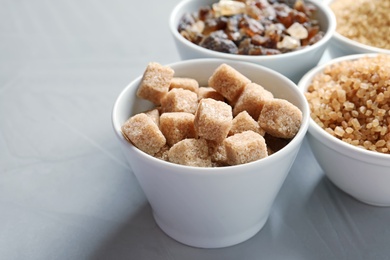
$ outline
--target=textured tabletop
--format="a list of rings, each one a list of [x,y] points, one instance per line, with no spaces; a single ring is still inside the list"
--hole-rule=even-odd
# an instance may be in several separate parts
[[[167,64],[180,60],[168,28],[169,13],[178,0],[157,1],[103,0],[0,0],[0,259],[27,259],[31,260],[54,259],[207,259],[390,259],[390,208],[372,207],[359,202],[339,190],[327,179],[315,160],[306,140],[274,204],[269,218],[263,229],[250,240],[235,246],[219,249],[202,249],[189,247],[179,243],[164,234],[155,223],[148,203],[121,151],[111,126],[111,110],[116,97],[127,84],[142,73],[148,62],[152,61]]]

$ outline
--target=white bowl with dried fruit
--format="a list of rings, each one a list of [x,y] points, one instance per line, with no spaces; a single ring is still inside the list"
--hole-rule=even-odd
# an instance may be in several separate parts
[[[337,23],[336,31],[333,36],[330,42],[330,46],[329,50],[332,57],[337,57],[354,54],[369,53],[383,53],[390,54],[389,27],[390,18],[389,14],[390,10],[390,5],[389,1],[381,1],[361,0],[358,2],[351,0],[327,0],[328,4],[335,15]]]
[[[312,0],[296,1],[295,8],[276,2],[272,5],[266,1],[236,1],[196,0],[182,0],[173,10],[170,15],[169,26],[177,47],[178,52],[182,59],[205,58],[219,58],[251,62],[265,66],[281,73],[296,82],[309,70],[318,64],[323,55],[336,28],[336,21],[334,15],[328,6]]]
[[[256,64],[216,59],[197,59],[179,62],[165,66],[152,62],[147,65],[144,74],[133,81],[121,92],[115,103],[112,113],[112,124],[121,147],[152,208],[154,217],[159,227],[167,234],[178,241],[191,246],[206,248],[214,248],[230,246],[244,241],[255,235],[266,223],[273,203],[295,159],[307,130],[309,118],[309,108],[304,96],[293,82],[280,74]]]
[[[311,118],[308,133],[308,140],[314,155],[327,177],[342,190],[357,199],[368,204],[380,206],[390,206],[390,118],[389,110],[390,102],[390,56],[374,54],[356,54],[332,60],[308,72],[299,83],[299,87],[306,96],[311,110]]]

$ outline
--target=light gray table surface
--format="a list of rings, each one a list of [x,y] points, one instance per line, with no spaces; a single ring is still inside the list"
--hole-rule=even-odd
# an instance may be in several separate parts
[[[166,64],[180,60],[168,28],[169,13],[179,0],[156,1],[100,0],[0,0],[0,259],[163,259],[390,259],[390,209],[370,206],[359,202],[339,190],[326,178],[316,162],[306,140],[274,204],[269,218],[263,229],[251,239],[238,245],[220,249],[199,249],[180,244],[163,233],[155,223],[148,203],[121,151],[111,125],[111,111],[115,98],[127,84],[142,73],[148,62],[153,61]]]

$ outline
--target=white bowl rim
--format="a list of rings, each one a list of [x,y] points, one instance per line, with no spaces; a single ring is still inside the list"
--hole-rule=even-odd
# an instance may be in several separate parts
[[[175,19],[177,18],[179,10],[185,5],[190,2],[194,2],[198,0],[183,0],[177,4],[171,12],[169,19],[169,27],[171,32],[177,40],[186,45],[194,49],[199,52],[203,52],[208,55],[213,56],[217,58],[225,59],[242,60],[250,62],[254,62],[271,60],[280,59],[281,57],[286,58],[293,57],[299,55],[304,54],[325,44],[330,41],[336,29],[336,19],[334,14],[328,5],[323,4],[315,0],[305,0],[315,5],[319,9],[323,11],[328,21],[328,29],[325,33],[322,39],[312,45],[306,47],[302,49],[286,53],[275,55],[245,55],[225,53],[211,50],[200,46],[189,41],[184,38],[177,30],[177,24],[175,24]]]
[[[302,112],[303,116],[301,125],[299,131],[291,141],[284,147],[280,150],[264,158],[248,163],[239,165],[220,167],[198,167],[181,165],[165,161],[154,157],[140,150],[126,140],[123,136],[121,130],[121,125],[116,118],[117,111],[119,110],[119,101],[124,94],[135,84],[137,84],[142,80],[142,75],[131,81],[120,93],[115,100],[112,110],[111,119],[112,126],[117,137],[120,141],[128,144],[130,149],[134,152],[147,157],[151,160],[153,160],[157,163],[161,164],[161,167],[177,167],[183,169],[183,174],[187,174],[190,172],[196,172],[196,174],[209,174],[210,171],[221,171],[217,174],[222,174],[226,175],[239,173],[239,168],[246,167],[252,167],[257,168],[259,163],[268,164],[274,164],[281,160],[285,154],[290,153],[302,141],[306,134],[309,124],[310,117],[309,112],[310,111],[308,103],[302,93],[298,88],[297,85],[285,76],[275,71],[264,66],[248,62],[214,58],[202,58],[198,59],[192,59],[180,61],[164,65],[167,66],[173,67],[194,63],[200,63],[201,64],[206,62],[225,63],[232,65],[244,65],[262,70],[281,78],[285,81],[290,83],[296,89],[298,98],[303,107]]]
[[[340,43],[343,43],[358,48],[365,52],[381,53],[390,54],[390,49],[385,49],[377,47],[364,44],[354,40],[350,39],[349,38],[344,36],[336,31],[335,31],[333,36],[334,40],[338,40],[340,45]]]
[[[386,154],[378,152],[372,151],[349,144],[341,140],[327,132],[322,128],[310,117],[309,121],[309,125],[308,132],[313,135],[324,145],[339,152],[342,152],[335,146],[340,146],[344,149],[349,151],[344,153],[344,155],[353,158],[359,158],[359,160],[365,161],[373,164],[372,160],[376,160],[376,163],[380,163],[384,165],[390,166],[390,154]],[[315,67],[307,72],[301,79],[297,84],[303,94],[306,92],[309,84],[314,76],[323,71],[326,67],[343,61],[354,60],[364,57],[375,57],[384,53],[364,53],[360,54],[356,54],[339,57],[324,63]]]
[[[333,39],[338,41],[355,47],[360,49],[364,52],[373,52],[375,53],[380,52],[388,54],[390,54],[390,50],[377,47],[369,45],[364,44],[346,37],[336,31],[338,30],[336,29],[333,36]],[[323,4],[330,6],[334,0],[323,0]],[[336,25],[337,23],[337,17],[336,19]]]

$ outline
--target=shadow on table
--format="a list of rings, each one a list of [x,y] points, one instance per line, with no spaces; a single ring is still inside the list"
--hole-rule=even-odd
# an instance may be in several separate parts
[[[315,187],[307,203],[307,206],[314,206],[320,202],[327,208],[332,207],[332,208],[337,207],[340,211],[340,207],[344,207],[345,209],[358,210],[362,210],[367,207],[372,208],[379,208],[359,201],[339,188],[331,182],[331,180],[324,175],[319,181]]]
[[[302,255],[311,256],[318,252],[328,256],[342,255],[342,251],[334,255],[323,248],[323,241],[306,241],[311,247],[296,244],[290,241],[297,235],[304,237],[312,234],[306,232],[322,232],[326,241],[327,229],[334,227],[329,225],[323,229],[323,221],[340,223],[340,219],[352,204],[360,208],[361,204],[340,190],[324,176],[318,182],[306,203],[302,201],[296,203],[304,203],[304,212],[289,211],[287,206],[281,213],[286,215],[277,217],[284,219],[285,223],[280,225],[274,225],[276,220],[271,217],[263,229],[251,239],[241,244],[229,248],[208,250],[189,247],[174,240],[165,234],[157,225],[153,217],[151,208],[148,203],[143,204],[125,223],[121,225],[98,246],[91,258],[95,260],[105,259],[113,259],[117,260],[126,259],[182,259],[193,259],[197,256],[206,259],[221,259],[222,254],[226,257],[227,253],[232,256],[224,259],[234,259],[234,255],[238,257],[237,252],[242,252],[250,251],[253,256],[261,256],[265,254],[275,255],[282,257],[290,255],[297,251],[308,250]],[[320,227],[313,228],[317,230],[303,228],[302,225],[306,225],[308,221]],[[291,227],[297,228],[293,233],[289,233]],[[289,228],[276,231],[281,228],[286,228],[286,223]],[[283,245],[282,249],[276,244]],[[335,237],[329,237],[330,241]],[[319,257],[318,259],[327,259]]]
[[[117,260],[124,259],[158,259],[158,257],[167,253],[161,244],[168,243],[177,243],[167,236],[163,232],[157,225],[153,218],[150,204],[146,203],[140,207],[138,211],[129,218],[127,222],[118,227],[111,235],[107,237],[95,251],[90,259],[113,259]]]
[[[247,241],[232,247],[212,250],[193,248],[179,243],[168,236],[159,228],[153,218],[152,211],[149,204],[145,203],[124,223],[120,226],[97,247],[90,259],[113,259],[117,260],[126,259],[225,259],[238,259],[244,255],[248,259],[257,259],[269,256],[274,256],[279,259],[373,259],[378,256],[383,258],[388,251],[387,241],[390,236],[390,225],[381,225],[387,223],[390,216],[390,209],[369,206],[356,200],[339,189],[327,177],[321,176],[307,197],[303,195],[291,196],[290,200],[283,199],[274,208],[272,215],[263,230]],[[368,249],[375,248],[374,254]],[[294,186],[286,188],[297,188]]]
[[[311,195],[305,203],[305,222],[310,227],[307,227],[308,233],[317,234],[317,241],[316,246],[323,249],[323,253],[329,253],[329,259],[388,259],[389,255],[388,240],[390,236],[390,227],[388,224],[388,219],[390,215],[390,208],[373,206],[359,201],[343,191],[335,185],[324,175],[316,185]]]

